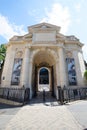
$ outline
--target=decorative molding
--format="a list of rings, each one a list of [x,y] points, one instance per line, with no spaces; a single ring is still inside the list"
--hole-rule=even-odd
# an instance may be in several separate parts
[[[23,36],[14,36],[9,40],[12,41],[22,41],[23,40]]]
[[[53,30],[54,30],[58,32],[60,31],[60,27],[58,26],[47,23],[43,22],[43,23],[38,24],[28,27],[29,32],[32,33],[36,31],[40,31],[40,30],[44,31],[45,30],[50,30],[48,31]],[[44,27],[46,28],[43,28]]]
[[[66,54],[67,59],[68,58],[72,58],[73,56],[71,51],[67,51]]]
[[[73,35],[69,36],[66,36],[66,40],[74,41],[78,41],[80,40]]]
[[[15,58],[22,58],[23,56],[23,52],[21,51],[17,51],[15,55]]]

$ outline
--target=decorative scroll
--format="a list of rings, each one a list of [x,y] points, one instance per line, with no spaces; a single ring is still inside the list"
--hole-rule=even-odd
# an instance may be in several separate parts
[[[76,85],[77,84],[76,77],[75,64],[75,62],[73,58],[66,58],[66,60],[68,72],[69,85]]]
[[[19,59],[14,59],[14,64],[13,68],[12,77],[11,84],[14,85],[19,85],[20,81],[20,77],[22,64],[22,59],[17,58]]]

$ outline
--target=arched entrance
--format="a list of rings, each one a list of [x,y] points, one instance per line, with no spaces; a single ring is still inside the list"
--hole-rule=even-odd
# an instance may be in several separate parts
[[[44,91],[42,90],[49,91],[50,91],[50,70],[49,69],[45,67],[41,67],[38,72],[38,91]]]
[[[40,48],[40,52],[39,50],[35,55],[34,53],[33,62],[33,70],[32,74],[33,72],[32,83],[32,92],[33,96],[36,96],[38,93],[39,92],[41,93],[44,89],[47,93],[50,92],[53,96],[55,95],[56,97],[56,69],[55,71],[56,67],[56,58],[50,51],[50,49],[46,49],[42,50]],[[54,81],[55,79],[55,83]]]

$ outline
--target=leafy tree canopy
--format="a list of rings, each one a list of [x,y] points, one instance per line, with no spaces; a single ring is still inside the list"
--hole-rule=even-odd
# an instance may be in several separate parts
[[[6,54],[6,45],[5,44],[1,44],[0,47],[0,70],[1,68],[1,67],[4,62]]]

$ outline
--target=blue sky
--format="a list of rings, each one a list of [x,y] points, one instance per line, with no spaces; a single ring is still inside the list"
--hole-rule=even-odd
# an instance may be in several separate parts
[[[0,0],[0,44],[5,43],[7,43],[9,39],[10,38],[14,35],[23,35],[27,33],[27,27],[41,22],[46,22],[60,26],[61,26],[61,33],[65,34],[66,35],[74,35],[78,38],[79,38],[81,42],[85,44],[85,45],[83,48],[83,55],[85,60],[87,61],[87,28],[86,30],[87,24],[87,15],[86,17],[87,9],[87,0]]]

